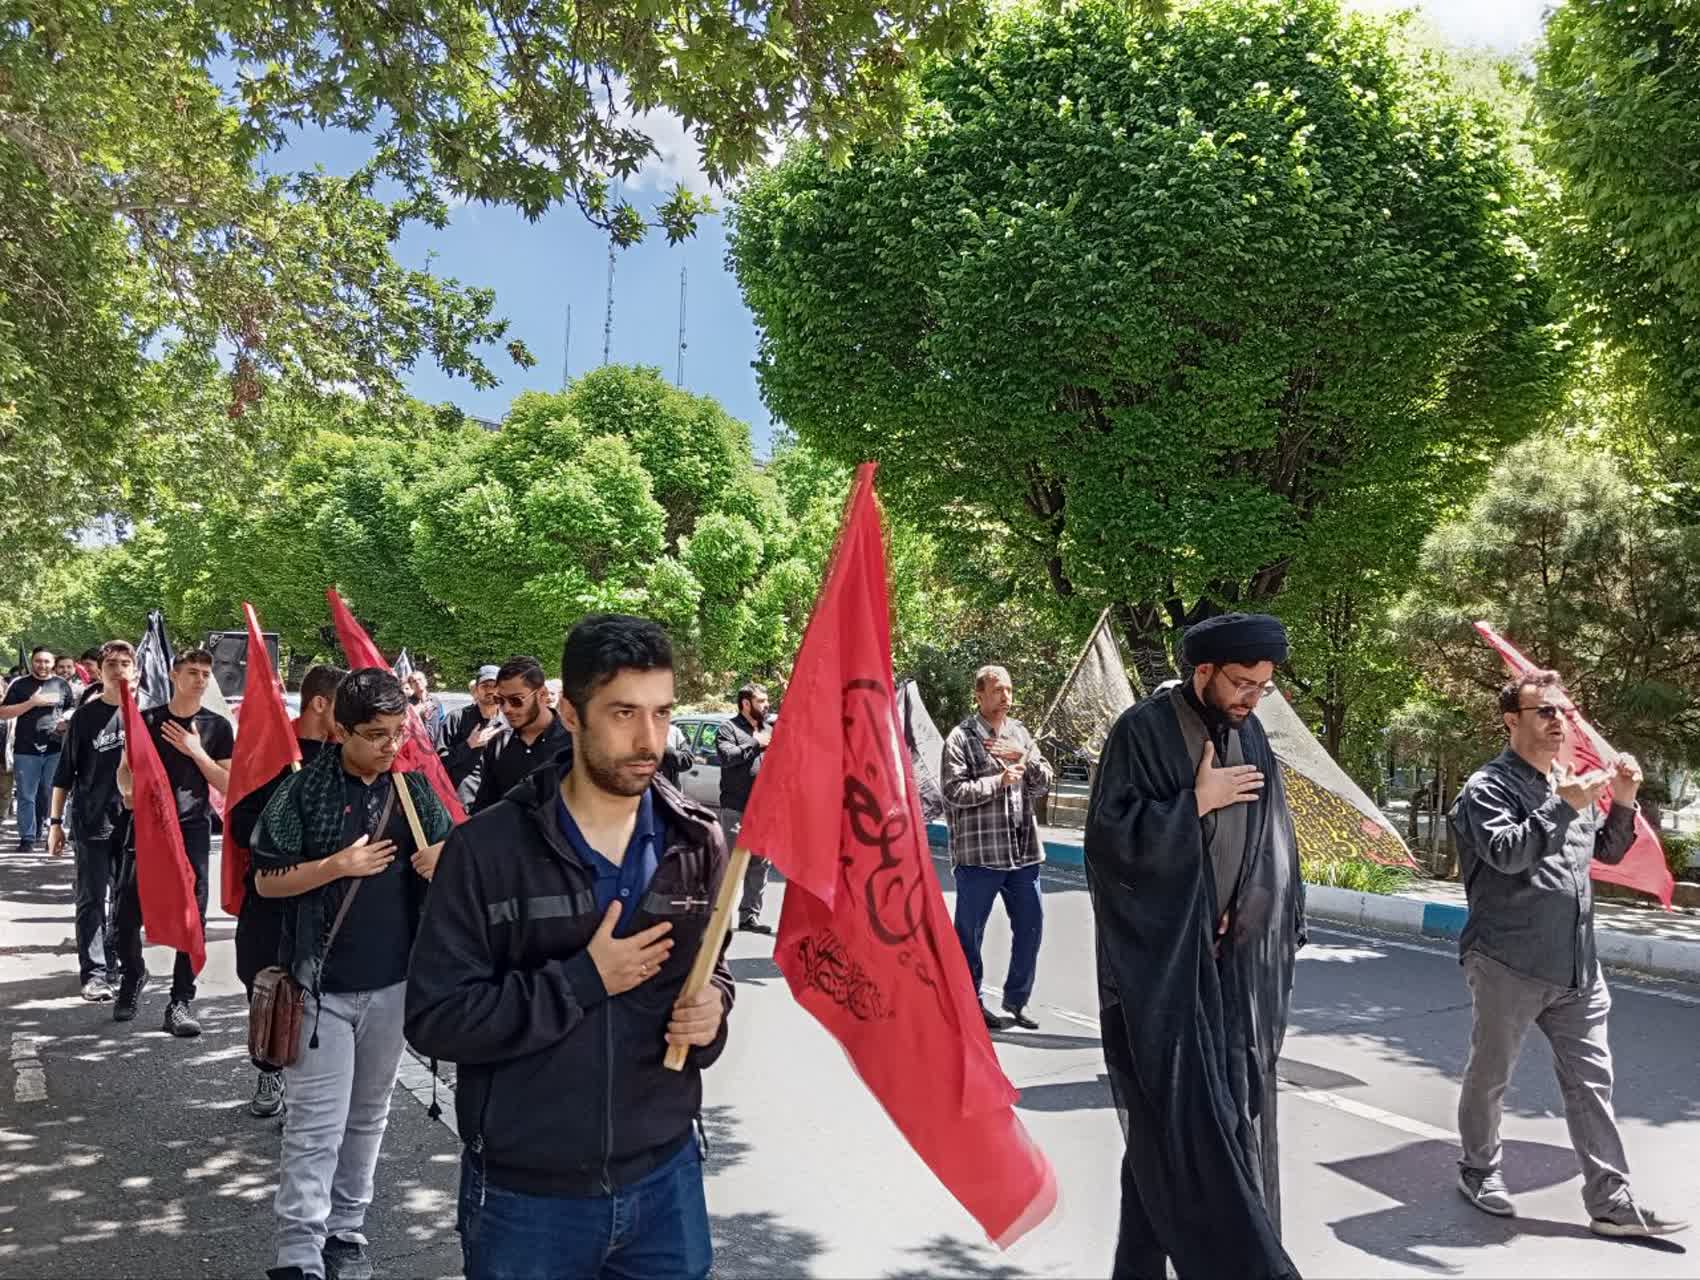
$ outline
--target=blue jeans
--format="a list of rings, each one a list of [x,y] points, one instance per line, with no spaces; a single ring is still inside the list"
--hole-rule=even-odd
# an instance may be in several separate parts
[[[17,753],[15,757],[17,824],[20,841],[32,843],[39,839],[50,815],[52,788],[60,757],[58,752],[46,755]]]
[[[710,1273],[713,1257],[700,1151],[693,1134],[679,1154],[633,1185],[606,1197],[571,1198],[526,1194],[488,1185],[483,1178],[482,1162],[470,1152],[463,1152],[457,1228],[461,1235],[466,1280],[702,1280]]]
[[[1042,864],[1037,863],[1014,870],[960,865],[953,870],[957,893],[954,921],[978,999],[984,973],[981,952],[985,928],[995,902],[1001,896],[1010,919],[1013,936],[1011,960],[1004,988],[1003,1006],[1009,1010],[1024,1008],[1031,996],[1042,934],[1043,912],[1039,875]]]

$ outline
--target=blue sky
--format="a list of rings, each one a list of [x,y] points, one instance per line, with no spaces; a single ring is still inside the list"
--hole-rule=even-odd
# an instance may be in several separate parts
[[[498,313],[510,320],[510,336],[522,339],[538,359],[537,367],[521,371],[498,349],[487,357],[503,384],[484,392],[425,363],[408,380],[413,393],[430,402],[449,401],[478,416],[497,419],[520,390],[559,388],[567,307],[572,306],[571,372],[576,375],[602,362],[607,243],[574,208],[557,210],[532,224],[511,210],[467,204],[456,209],[449,227],[442,231],[414,230],[399,247],[400,258],[414,266],[431,262],[437,274],[496,290]],[[616,266],[613,361],[657,365],[671,381],[676,364],[681,266],[689,279],[684,385],[688,390],[717,398],[732,414],[750,424],[758,453],[764,453],[771,427],[751,368],[757,333],[725,261],[724,221],[717,216],[704,219],[694,240],[672,247],[657,233],[637,248],[620,252]],[[1513,52],[1536,39],[1547,0],[1423,0],[1413,6],[1393,0],[1356,0],[1365,9],[1419,8],[1451,41]],[[648,122],[662,154],[631,183],[629,195],[642,209],[651,206],[679,179],[698,191],[709,190],[679,121],[657,113]],[[345,173],[359,161],[355,140],[320,135],[291,148],[289,165],[316,162]],[[710,191],[717,205],[725,204],[724,193]]]

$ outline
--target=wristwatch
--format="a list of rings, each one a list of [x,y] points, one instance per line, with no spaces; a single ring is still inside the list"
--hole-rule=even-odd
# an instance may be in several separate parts
[[[48,821],[50,826],[64,826],[64,819],[61,817],[49,817]]]

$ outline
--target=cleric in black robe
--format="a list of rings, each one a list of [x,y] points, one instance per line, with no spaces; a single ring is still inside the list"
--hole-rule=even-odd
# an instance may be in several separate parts
[[[1102,1035],[1112,1092],[1125,1123],[1121,1218],[1113,1280],[1162,1279],[1169,1258],[1182,1280],[1258,1280],[1299,1275],[1280,1242],[1279,1164],[1276,1131],[1276,1068],[1286,1025],[1297,949],[1304,941],[1303,891],[1293,827],[1277,762],[1254,710],[1275,668],[1289,653],[1285,631],[1272,616],[1231,614],[1201,622],[1187,632],[1182,651],[1192,676],[1127,710],[1112,728],[1093,783],[1085,836],[1085,861],[1096,923]]]

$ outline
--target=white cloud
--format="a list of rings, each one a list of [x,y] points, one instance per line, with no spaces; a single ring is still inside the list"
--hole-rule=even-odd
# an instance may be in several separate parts
[[[1544,12],[1554,5],[1554,0],[1413,0],[1352,0],[1359,8],[1381,12],[1413,7],[1424,15],[1443,36],[1461,46],[1491,48],[1497,52],[1509,54],[1525,50],[1540,37]]]
[[[706,193],[712,187],[702,165],[700,148],[681,117],[664,108],[628,116],[625,122],[649,135],[656,152],[627,184],[629,190],[650,190],[665,194],[681,183],[693,192]]]

